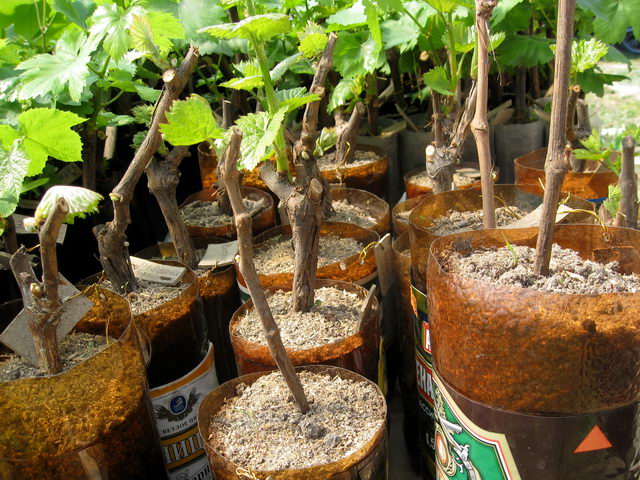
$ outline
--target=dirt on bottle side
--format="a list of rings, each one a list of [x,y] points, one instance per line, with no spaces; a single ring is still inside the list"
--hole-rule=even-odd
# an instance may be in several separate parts
[[[107,342],[104,336],[94,335],[83,333],[71,333],[64,338],[60,343],[59,348],[62,365],[61,374],[69,370],[85,360],[95,355],[101,351],[107,346]],[[22,378],[33,378],[47,375],[14,353],[7,353],[4,355],[0,352],[0,382],[16,380]],[[109,342],[114,342],[116,339],[109,339]]]
[[[217,227],[229,224],[233,222],[233,217],[229,215],[223,214],[220,211],[219,205],[217,201],[203,201],[197,200],[182,207],[180,211],[183,221],[188,225],[203,227]],[[258,213],[264,209],[266,205],[264,199],[256,200],[245,198],[243,202],[248,211],[252,216]]]
[[[365,150],[356,150],[352,161],[345,166],[350,167],[360,166],[375,162],[380,160],[380,156],[373,151]],[[331,152],[322,156],[317,159],[318,168],[322,171],[333,170],[340,166],[336,163],[335,152]]]
[[[328,375],[302,371],[299,376],[311,407],[310,411],[302,415],[280,373],[275,372],[264,376],[251,385],[239,384],[236,388],[238,396],[228,400],[219,412],[211,418],[209,440],[215,450],[239,466],[254,471],[265,471],[306,468],[338,461],[354,453],[364,446],[382,426],[385,420],[384,400],[376,388],[368,382],[358,382]]]
[[[466,231],[479,230],[483,228],[483,215],[482,210],[470,211],[462,211],[448,210],[445,215],[435,218],[428,230],[435,235],[442,236]],[[516,207],[510,206],[498,207],[495,212],[496,218],[496,227],[503,227],[515,222],[528,213]]]
[[[337,342],[357,333],[357,326],[363,306],[364,300],[354,293],[330,287],[316,288],[315,295],[315,304],[308,313],[292,312],[291,307],[292,296],[291,292],[279,291],[269,295],[267,299],[275,320],[279,327],[282,340],[286,348],[294,350],[303,350]],[[255,310],[251,310],[240,319],[236,333],[247,340],[263,345],[267,345],[262,326]]]
[[[335,212],[328,220],[331,221],[349,223],[358,225],[364,228],[373,228],[376,224],[376,219],[370,215],[366,210],[356,205],[352,204],[345,199],[342,200],[332,200],[332,206]]]
[[[255,250],[254,257],[255,266],[259,274],[267,274],[288,273],[293,271],[294,253],[291,243],[291,239],[287,237],[277,236],[266,241],[260,248]],[[365,246],[352,237],[340,237],[336,235],[320,236],[319,243],[318,268],[334,263],[338,262],[351,256],[360,253]]]
[[[581,294],[595,294],[627,292],[632,293],[640,293],[640,276],[633,274],[627,275],[619,272],[617,261],[604,264],[582,258],[574,250],[562,248],[554,243],[552,250],[549,276],[540,276],[533,272],[535,249],[530,247],[510,245],[496,249],[479,250],[467,255],[456,252],[449,252],[446,258],[441,261],[446,270],[459,275],[493,283],[558,293]]]

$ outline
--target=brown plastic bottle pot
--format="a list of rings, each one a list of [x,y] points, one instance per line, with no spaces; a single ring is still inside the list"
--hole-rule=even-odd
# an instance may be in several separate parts
[[[103,335],[107,332],[111,340],[103,350],[65,372],[56,375],[21,379],[0,383],[0,432],[0,479],[93,478],[92,471],[99,471],[102,476],[117,480],[136,478],[160,478],[166,475],[154,426],[145,373],[144,357],[139,340],[136,322],[132,320],[128,302],[123,297],[103,288],[92,286],[84,292],[95,305],[81,320],[74,331]]]
[[[205,397],[200,406],[198,413],[198,426],[211,467],[216,480],[362,480],[387,480],[387,427],[385,421],[365,445],[347,457],[333,463],[305,468],[274,471],[249,471],[240,467],[215,451],[208,442],[210,419],[223,405],[228,399],[237,395],[236,387],[241,383],[249,386],[266,373],[262,372],[244,375],[221,385]],[[309,371],[367,383],[368,380],[353,372],[333,366],[309,366],[296,368],[297,371]]]

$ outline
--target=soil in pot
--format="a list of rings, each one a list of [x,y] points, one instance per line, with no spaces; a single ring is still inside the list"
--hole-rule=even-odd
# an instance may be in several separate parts
[[[373,381],[378,381],[378,368],[380,337],[380,314],[378,301],[374,299],[368,314],[363,318],[363,304],[368,292],[357,285],[332,280],[318,280],[316,286],[316,303],[308,313],[290,313],[291,285],[268,288],[268,301],[280,329],[283,342],[294,365],[329,364],[352,370]],[[243,374],[276,369],[266,342],[261,325],[250,299],[234,315],[230,325],[230,333],[239,373]]]
[[[404,178],[405,188],[407,195],[409,199],[419,196],[427,195],[433,193],[433,181],[424,168],[420,168],[407,173]],[[454,171],[453,180],[454,189],[463,189],[472,188],[480,186],[480,172],[478,167],[472,164],[463,164]],[[498,170],[496,168],[492,173],[494,182],[498,181]]]
[[[452,191],[430,196],[413,208],[409,218],[411,237],[412,266],[414,274],[414,285],[421,291],[427,291],[424,282],[429,249],[432,242],[439,237],[432,229],[434,220],[441,217],[450,211],[461,212],[478,211],[482,209],[481,189],[474,188],[465,190]],[[522,212],[531,212],[542,203],[542,197],[538,195],[538,187],[531,185],[506,185],[496,184],[494,188],[497,206],[501,205],[519,209]],[[563,218],[562,223],[593,223],[593,217],[585,211],[593,211],[593,204],[583,199],[570,195],[565,205],[576,211]],[[567,194],[562,194],[562,199],[566,198]]]
[[[574,172],[570,170],[565,175],[562,186],[562,190],[595,202],[602,202],[608,195],[608,187],[612,184],[617,184],[618,176],[613,172],[605,168],[601,162],[590,162],[585,172]],[[543,148],[514,159],[516,184],[529,184],[535,186],[539,194],[543,194],[541,184],[544,185],[545,180],[544,165],[547,149]]]
[[[344,166],[340,166],[335,163],[335,152],[331,152],[321,157],[317,160],[319,168],[323,177],[331,184],[342,184],[348,187],[353,188],[362,189],[373,193],[381,197],[384,195],[386,178],[388,167],[388,155],[381,148],[370,145],[356,145],[356,151],[352,162]]]
[[[482,210],[463,211],[448,210],[444,215],[434,218],[430,227],[431,232],[435,235],[442,236],[469,230],[479,230],[483,228],[483,214]],[[515,222],[530,212],[514,207],[505,206],[496,208],[495,213],[496,227],[504,227]]]
[[[311,410],[303,416],[295,404],[279,372],[247,375],[221,386],[205,399],[199,413],[199,422],[214,474],[218,479],[267,478],[275,480],[352,480],[365,478],[373,480],[386,479],[386,406],[383,395],[375,385],[356,374],[334,367],[316,366],[297,370],[304,388],[311,401]]]
[[[364,300],[354,293],[331,287],[322,287],[315,290],[315,304],[308,313],[297,313],[291,311],[292,292],[282,290],[274,292],[267,299],[272,312],[279,327],[282,340],[286,348],[298,350],[302,350],[337,342],[357,333],[360,314]],[[251,342],[267,345],[263,329],[256,311],[251,309],[240,320],[235,331],[236,334]]]
[[[368,229],[372,229],[381,236],[389,231],[389,204],[377,196],[367,191],[358,189],[344,188],[334,186],[331,188],[332,204],[335,214],[326,220],[333,222],[339,222],[352,223]]]
[[[191,238],[214,237],[234,239],[236,235],[233,217],[220,212],[217,197],[219,192],[215,189],[210,189],[197,192],[189,196],[180,207],[181,213]],[[270,194],[256,188],[242,187],[244,204],[252,215],[252,227],[255,235],[275,225],[275,210],[273,198]]]
[[[547,280],[518,272],[528,261],[527,252],[535,246],[538,232],[536,228],[467,232],[440,238],[432,243],[428,269],[429,318],[433,335],[435,416],[437,432],[452,422],[461,426],[463,431],[485,431],[485,437],[497,441],[505,458],[511,457],[510,471],[524,479],[553,478],[632,478],[638,467],[637,424],[640,413],[639,335],[640,301],[637,278],[619,274],[640,273],[640,233],[632,229],[602,227],[598,225],[557,225],[554,234],[554,243],[578,253],[555,250],[552,260],[553,276]],[[479,267],[469,263],[462,272],[448,271],[449,259],[456,254],[468,259],[478,250],[481,257],[491,254],[490,280],[474,278]],[[468,459],[485,477],[487,471],[479,464],[473,441]],[[516,257],[503,251],[506,241],[513,247]],[[450,451],[445,437],[441,452]],[[618,259],[618,267],[603,264]],[[596,266],[593,260],[605,257],[605,261]],[[436,448],[436,461],[444,458]]]
[[[286,273],[292,271],[294,259],[294,252],[289,238],[282,236],[268,239],[255,254],[255,262],[256,268],[259,274],[273,274]],[[327,236],[321,236],[319,242],[318,263],[318,267],[321,267],[340,262],[342,260],[358,254],[366,246],[351,237],[341,237],[337,235],[329,235]]]
[[[228,326],[234,312],[240,304],[234,266],[230,265],[215,268],[197,269],[195,272],[198,278],[198,290],[203,302],[208,337],[214,346],[215,365],[218,378],[221,383],[237,376],[237,370],[230,339]],[[164,243],[147,248],[136,255],[142,258],[173,260],[177,259],[173,243]],[[209,244],[217,244],[227,242],[223,239],[213,238],[195,238],[193,242],[197,254],[201,258]]]
[[[552,254],[548,276],[537,275],[533,271],[535,249],[527,246],[515,246],[485,249],[468,253],[452,252],[443,263],[443,267],[451,273],[488,282],[559,293],[584,294],[593,295],[607,293],[640,293],[640,277],[634,274],[624,274],[618,271],[619,265],[616,261],[605,264],[582,258],[574,250],[562,248],[555,243],[552,248]]]
[[[276,470],[308,468],[317,465],[336,462],[362,448],[385,422],[383,398],[372,383],[357,382],[310,372],[301,372],[299,376],[305,392],[312,400],[311,410],[303,416],[295,402],[291,401],[289,389],[280,373],[274,372],[263,376],[251,385],[239,384],[236,388],[238,396],[228,401],[217,415],[211,418],[209,440],[213,448],[233,462],[249,470]],[[248,417],[246,411],[250,411],[254,414]]]
[[[201,227],[220,227],[229,224],[233,222],[233,217],[221,212],[217,201],[208,202],[197,200],[184,206],[180,210],[181,216],[186,225]],[[265,207],[265,203],[263,199],[257,200],[247,199],[243,199],[244,205],[250,215],[252,216],[258,213]]]
[[[377,277],[377,269],[373,248],[366,248],[379,240],[378,235],[374,232],[354,224],[335,222],[323,222],[320,227],[320,255],[317,273],[317,277],[321,279],[333,279],[356,283],[360,285],[366,285]],[[293,250],[291,246],[291,225],[280,225],[265,232],[254,238],[254,255],[261,282],[264,287],[289,284],[293,278]],[[242,276],[236,269],[241,298],[244,302],[249,298]],[[280,259],[288,258],[290,263],[286,265],[273,260],[272,254],[277,254]],[[331,241],[324,241],[322,237],[338,239],[333,246]],[[342,256],[331,263],[327,263],[336,257],[338,250]],[[271,248],[277,248],[268,255],[262,252]]]
[[[113,479],[148,478],[161,478],[164,474],[164,467],[152,422],[153,415],[147,391],[144,361],[136,328],[132,322],[128,305],[125,299],[107,290],[93,287],[84,292],[94,304],[77,326],[75,332],[86,339],[108,332],[110,340],[100,342],[102,350],[58,375],[0,382],[2,405],[0,409],[0,473],[2,478],[38,479],[47,478],[86,478],[88,469],[94,469]]]

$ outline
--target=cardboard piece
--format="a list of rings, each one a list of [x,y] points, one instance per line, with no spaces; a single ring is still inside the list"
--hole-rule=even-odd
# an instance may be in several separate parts
[[[61,319],[57,327],[57,338],[59,342],[73,329],[82,318],[92,307],[93,303],[60,274],[59,295],[63,303],[62,310]],[[37,367],[38,365],[33,338],[27,323],[27,312],[23,309],[8,326],[0,336],[0,342],[7,346],[26,361]]]
[[[542,208],[542,204],[535,209],[515,222],[499,228],[507,229],[535,227],[539,225]],[[572,210],[571,208],[561,204],[558,208],[556,216],[556,223],[561,222]]]
[[[130,258],[135,276],[139,279],[175,286],[180,280],[186,271],[186,268],[177,266],[165,265],[136,257],[132,256]]]
[[[238,240],[234,240],[229,242],[217,244],[208,244],[205,254],[198,264],[198,268],[202,268],[219,267],[233,264],[235,262],[235,258],[238,253]]]

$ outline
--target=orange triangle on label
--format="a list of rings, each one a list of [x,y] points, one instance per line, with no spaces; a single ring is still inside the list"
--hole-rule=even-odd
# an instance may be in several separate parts
[[[595,425],[590,432],[578,446],[573,453],[579,453],[605,449],[612,447],[612,445],[602,431],[598,425]]]

